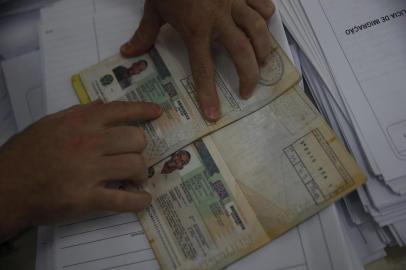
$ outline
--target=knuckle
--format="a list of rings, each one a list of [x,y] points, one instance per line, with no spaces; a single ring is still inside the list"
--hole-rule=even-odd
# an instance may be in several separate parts
[[[69,146],[73,149],[96,149],[102,145],[105,144],[105,139],[104,137],[99,135],[93,134],[79,133],[81,134],[76,134],[71,136],[71,142]]]
[[[198,38],[201,34],[198,28],[191,26],[187,27],[184,27],[184,29],[182,29],[182,33],[186,41],[187,40],[194,40]]]
[[[180,31],[185,39],[191,41],[198,40],[202,38],[203,37],[208,36],[208,32],[205,27],[202,27],[202,25],[199,21],[195,20],[191,21],[193,22],[190,22],[186,25],[181,25],[179,26],[181,30]]]
[[[145,134],[143,128],[134,126],[136,127],[132,127],[126,128],[127,133],[125,137],[131,142],[133,142],[137,149],[140,148],[141,148],[141,150],[145,149],[147,142]]]
[[[256,20],[255,21],[253,24],[253,31],[255,35],[260,36],[261,36],[267,33],[268,30],[266,22],[261,18],[260,18]]]
[[[245,57],[251,53],[251,44],[247,38],[245,37],[243,37],[238,40],[237,41],[235,45],[236,47],[236,53],[241,55],[244,57]]]

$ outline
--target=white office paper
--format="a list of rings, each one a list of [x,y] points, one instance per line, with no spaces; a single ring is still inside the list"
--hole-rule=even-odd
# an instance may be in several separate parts
[[[70,79],[73,74],[103,59],[100,52],[104,47],[112,48],[111,42],[117,42],[117,39],[99,40],[96,31],[96,23],[95,14],[122,12],[126,12],[128,16],[121,17],[117,16],[110,21],[110,25],[118,22],[124,18],[128,22],[122,24],[123,28],[119,25],[115,28],[113,32],[127,37],[122,42],[130,38],[136,27],[142,13],[143,1],[135,1],[132,3],[127,0],[114,0],[110,1],[102,0],[69,0],[67,1],[58,1],[53,5],[41,11],[41,19],[42,25],[40,31],[40,35],[44,66],[44,71],[46,110],[47,114],[56,112],[78,103],[76,95],[72,89]],[[111,52],[113,54],[119,52],[119,47],[117,44]],[[134,24],[129,26],[128,19]],[[70,15],[75,12],[75,19]],[[117,5],[112,9],[112,3]],[[111,55],[102,55],[106,57]]]
[[[351,121],[351,117],[347,110],[343,99],[339,92],[339,86],[336,81],[334,76],[331,72],[331,68],[328,63],[324,52],[319,43],[318,38],[313,30],[308,17],[303,9],[301,0],[280,1],[281,12],[284,16],[285,24],[296,40],[297,38],[300,42],[301,51],[311,63],[312,67],[316,71],[311,73],[307,72],[306,76],[314,81],[313,77],[317,78],[321,77],[322,81],[321,82],[327,86],[326,93],[322,92],[313,91],[314,98],[317,103],[318,107],[324,115],[327,115],[322,100],[326,101],[326,104],[333,103],[332,106],[336,107],[336,111],[340,117],[344,117],[345,125],[349,125],[350,133],[355,131],[358,135],[359,141],[358,143],[362,146],[362,154],[368,158],[368,167],[377,175],[381,173],[379,168],[371,153],[370,148],[363,138],[364,137],[357,125],[354,126]],[[340,130],[335,129],[337,133]],[[337,123],[341,126],[340,121]],[[304,67],[304,71],[308,68]],[[326,98],[321,97],[326,95]]]
[[[135,216],[131,214],[105,214],[63,224],[54,228],[53,240],[49,238],[49,230],[42,228],[39,246],[41,252],[37,254],[38,265],[37,269],[45,270],[64,269],[84,270],[103,269],[160,269]],[[251,269],[260,270],[331,270],[339,269],[356,270],[363,270],[362,266],[353,255],[353,251],[346,239],[344,230],[338,216],[336,206],[332,206],[257,251],[228,267],[229,270]],[[54,248],[54,253],[49,252],[50,247]]]
[[[29,12],[20,13],[3,17],[0,17],[0,59],[7,59],[18,56],[25,53],[38,49],[39,44],[37,32],[38,33],[39,14],[38,10],[28,11]]]
[[[337,26],[331,21],[334,27],[330,27],[327,14],[342,12],[343,16],[335,14],[335,19],[339,21],[338,26],[346,25],[347,36],[365,36],[364,31],[370,31],[374,33],[372,42],[364,42],[363,46],[353,43],[349,50],[357,53],[356,58],[361,61],[368,61],[382,57],[386,61],[380,61],[374,66],[365,65],[357,68],[381,69],[385,71],[384,63],[393,60],[394,51],[388,52],[393,46],[404,47],[406,40],[401,34],[405,29],[397,24],[399,34],[394,42],[390,38],[386,39],[386,35],[393,38],[393,25],[389,23],[404,17],[405,11],[393,12],[379,18],[370,15],[364,23],[354,24],[357,20],[361,21],[365,19],[365,15],[370,13],[371,8],[376,12],[380,10],[384,13],[398,4],[402,1],[353,1],[349,6],[348,1],[341,2],[337,0],[321,1],[311,1],[314,6],[309,6],[309,1],[299,0],[285,0],[280,2],[280,10],[285,24],[302,50],[299,54],[303,67],[305,79],[320,110],[328,119],[333,128],[346,144],[368,176],[367,184],[357,190],[360,199],[345,199],[349,214],[345,212],[344,218],[351,218],[357,225],[352,230],[356,234],[351,236],[351,241],[356,244],[358,250],[363,251],[360,255],[365,263],[383,256],[382,245],[404,244],[401,235],[406,231],[406,227],[394,226],[406,218],[405,201],[405,196],[398,193],[404,193],[405,177],[393,178],[382,177],[382,172],[370,148],[377,145],[369,145],[352,111],[348,109],[350,107],[342,92],[343,88],[351,89],[343,74],[343,66],[332,68],[338,63],[346,60],[343,53],[340,57],[333,53],[341,50],[334,50],[338,43],[335,33],[330,29]],[[368,51],[378,44],[383,50],[368,58]],[[386,104],[384,98],[381,103],[392,110],[404,111],[404,107],[395,106],[395,104]],[[387,227],[374,229],[365,225],[371,220],[371,214],[374,222]],[[334,7],[324,14],[322,7],[327,5],[340,5],[342,9]],[[383,96],[390,90],[390,84],[385,83],[385,87],[381,87]],[[379,33],[385,32],[384,38],[374,32],[376,27],[385,27]],[[386,70],[390,73],[400,65],[390,65]],[[403,54],[394,61],[404,62]],[[383,242],[368,241],[378,237]],[[370,130],[365,134],[370,136]],[[394,44],[387,45],[388,41]],[[379,23],[374,22],[379,19]],[[357,104],[362,107],[361,103]]]
[[[145,236],[142,228],[138,220],[134,214],[105,214],[63,224],[54,228],[54,243],[55,269],[74,270],[129,269],[150,270],[159,269],[158,264]]]
[[[0,13],[0,17],[12,16],[13,15],[24,13],[40,9],[55,0],[22,0],[14,1],[16,0],[11,1],[5,0],[9,2],[3,4],[1,7]],[[1,5],[1,0],[0,3]]]
[[[406,93],[402,82],[406,73],[406,48],[404,44],[406,37],[406,29],[404,25],[406,20],[405,11],[406,3],[401,0],[385,2],[375,0],[351,1],[334,1],[302,0],[303,6],[319,39],[339,86],[344,99],[353,119],[353,123],[359,126],[362,133],[369,146],[383,176],[387,180],[403,177],[406,173],[406,161],[404,148],[406,109],[403,105],[406,100]]]
[[[56,25],[43,23],[41,29],[42,49],[44,65],[44,78],[46,94],[46,113],[54,113],[78,103],[78,100],[71,86],[70,78],[74,73],[91,65],[99,61],[93,22],[92,17],[82,17],[75,20],[67,21],[63,24]]]
[[[42,80],[42,71],[39,51],[33,51],[33,52],[8,60],[2,62],[3,69],[7,87],[14,113],[18,129],[21,131],[29,125],[38,120],[44,115],[43,91]]]

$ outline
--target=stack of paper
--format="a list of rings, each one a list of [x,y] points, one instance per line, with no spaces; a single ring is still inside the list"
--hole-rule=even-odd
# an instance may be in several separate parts
[[[370,246],[381,247],[391,244],[406,245],[406,110],[404,104],[406,100],[405,82],[406,66],[406,3],[401,0],[385,2],[374,0],[351,1],[347,0],[288,0],[280,2],[280,11],[285,25],[299,48],[299,54],[305,79],[319,108],[356,158],[358,162],[368,174],[368,182],[355,193],[345,199],[345,209],[352,223],[362,229],[368,226],[370,231],[375,231],[376,242]]]

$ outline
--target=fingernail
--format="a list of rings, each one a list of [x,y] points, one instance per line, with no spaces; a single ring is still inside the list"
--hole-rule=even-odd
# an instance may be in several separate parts
[[[208,119],[209,117],[209,120],[216,120],[220,117],[220,113],[217,107],[209,107],[205,109],[205,114]]]

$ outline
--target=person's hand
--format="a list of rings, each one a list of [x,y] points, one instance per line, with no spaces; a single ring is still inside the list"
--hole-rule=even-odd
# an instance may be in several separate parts
[[[171,24],[182,36],[188,50],[194,81],[197,89],[200,105],[205,116],[208,120],[215,121],[220,117],[219,101],[214,82],[214,70],[211,52],[211,41],[218,41],[228,50],[235,64],[240,80],[240,96],[246,99],[251,96],[259,78],[259,66],[264,62],[266,57],[271,51],[271,42],[268,32],[266,20],[270,18],[275,10],[271,0],[146,0],[143,17],[138,29],[130,40],[120,48],[123,56],[130,57],[142,54],[149,50],[154,43],[161,26],[166,23]]]
[[[146,142],[142,128],[131,126],[129,122],[150,120],[160,116],[161,108],[157,105],[149,103],[114,102],[106,104],[97,102],[87,105],[77,106],[44,118],[10,140],[0,148],[0,236],[15,233],[24,228],[33,225],[46,224],[61,221],[67,218],[77,217],[94,212],[112,211],[117,212],[135,212],[149,206],[151,199],[147,192],[132,192],[104,188],[107,181],[115,180],[126,180],[136,184],[146,179],[146,168],[141,153],[146,145]]]

